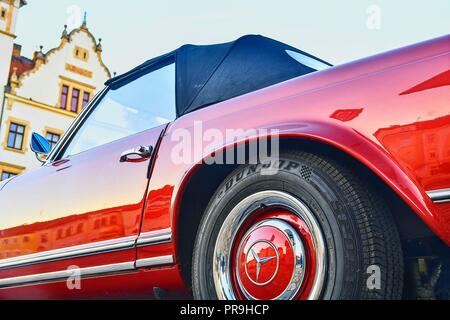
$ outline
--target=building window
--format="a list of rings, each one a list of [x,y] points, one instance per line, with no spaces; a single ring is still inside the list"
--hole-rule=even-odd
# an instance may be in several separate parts
[[[60,139],[60,135],[55,133],[49,132],[46,133],[46,139],[50,144],[52,150],[56,145]]]
[[[16,166],[18,165],[9,164],[4,162],[0,162],[0,181],[3,181],[18,175],[24,171],[26,167]]]
[[[78,106],[80,94],[80,90],[78,89],[74,88],[72,89],[71,106],[70,111],[76,113],[78,112]]]
[[[88,103],[90,99],[90,93],[88,92],[84,92],[83,94],[82,109],[84,109]]]
[[[11,122],[9,128],[8,136],[7,141],[7,147],[13,149],[18,150],[22,150],[25,131],[25,126],[17,123]]]
[[[64,131],[51,127],[45,127],[42,133],[42,136],[45,137],[49,143],[52,151],[54,149],[56,145],[60,140],[64,133]]]
[[[11,117],[9,117],[5,123],[6,132],[2,145],[4,149],[10,151],[19,153],[24,154],[28,151],[28,147],[27,140],[28,142],[29,123],[23,120]],[[11,172],[15,173],[15,170],[5,170]],[[21,172],[19,169],[19,173]],[[1,162],[0,165],[1,168]]]
[[[2,171],[1,175],[1,179],[0,181],[4,181],[12,177],[16,176],[16,174],[14,173],[9,172],[5,171]]]
[[[74,113],[78,113],[87,105],[96,88],[88,84],[77,81],[61,76],[60,77],[61,81],[60,90],[60,108],[68,111]]]
[[[68,97],[69,87],[65,85],[62,86],[61,95],[60,104],[60,108],[65,109],[66,109],[67,105],[67,101]]]
[[[79,60],[86,62],[88,61],[89,57],[89,53],[87,49],[82,48],[78,46],[77,45],[74,49],[74,57]]]

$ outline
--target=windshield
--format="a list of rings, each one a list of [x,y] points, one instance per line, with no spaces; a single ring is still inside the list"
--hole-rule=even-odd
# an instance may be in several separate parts
[[[75,135],[66,150],[63,157],[74,155],[104,144],[168,123],[174,120],[176,115],[175,100],[175,65],[173,63],[149,73],[121,87],[109,90],[91,113]]]

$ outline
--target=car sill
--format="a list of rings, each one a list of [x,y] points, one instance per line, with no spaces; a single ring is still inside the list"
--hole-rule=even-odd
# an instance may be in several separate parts
[[[140,260],[120,263],[105,265],[83,268],[67,268],[69,269],[53,272],[28,275],[0,279],[0,289],[15,287],[34,285],[44,283],[65,281],[75,276],[79,276],[81,278],[85,278],[103,276],[126,273],[136,271],[140,268],[144,268],[170,265],[174,263],[174,259],[172,255],[165,256],[155,257]]]
[[[130,249],[137,247],[156,245],[166,243],[172,241],[172,233],[170,228],[164,229],[140,234],[139,236],[133,236],[86,244],[48,251],[21,256],[0,260],[0,271],[2,270],[49,262],[67,259],[71,259],[90,255],[99,254],[115,251]]]
[[[165,265],[169,265],[174,263],[174,260],[172,255],[166,255],[168,256],[155,257],[144,259],[140,259],[136,261],[136,267],[138,268],[149,267]]]
[[[76,269],[69,269],[60,271],[45,273],[22,276],[0,279],[0,288],[4,288],[31,285],[42,283],[64,281],[76,275],[82,278],[119,273],[130,272],[135,270],[135,262],[125,262],[114,264],[106,265]]]
[[[0,260],[0,270],[13,268],[61,260],[81,257],[89,255],[98,254],[114,251],[123,250],[133,248],[136,242],[137,236],[131,236],[122,238],[98,242],[75,246],[54,250],[47,251],[38,253]]]
[[[137,246],[140,247],[144,246],[160,244],[170,242],[172,241],[172,233],[170,228],[166,228],[168,229],[164,229],[150,232],[142,233],[141,233],[137,241]]]

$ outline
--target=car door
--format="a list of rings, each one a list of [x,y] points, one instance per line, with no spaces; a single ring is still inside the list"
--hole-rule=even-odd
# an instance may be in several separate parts
[[[136,253],[134,247],[139,232],[149,176],[149,169],[154,149],[169,122],[175,118],[175,66],[169,61],[162,65],[156,66],[149,72],[131,80],[124,80],[118,85],[108,88],[80,117],[51,155],[46,164],[39,169],[19,176],[8,183],[0,193],[0,288],[24,284],[28,281],[48,280],[73,266],[89,271],[91,276],[96,274],[124,271],[134,268]]]

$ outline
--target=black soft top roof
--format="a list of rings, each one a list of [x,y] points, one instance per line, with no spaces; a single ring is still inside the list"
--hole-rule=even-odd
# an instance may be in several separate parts
[[[301,63],[292,57],[292,53],[299,53],[324,64],[331,65],[324,61],[288,45],[272,39],[258,35],[246,35],[232,42],[212,45],[185,45],[174,51],[150,60],[122,75],[109,80],[106,84],[112,87],[119,87],[148,73],[174,62],[176,63],[176,109],[178,117],[198,109],[290,79],[316,71],[313,67]]]

